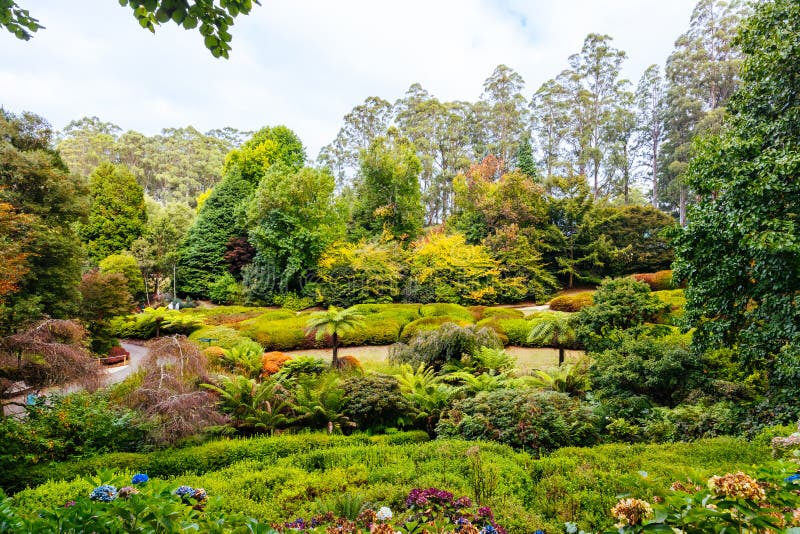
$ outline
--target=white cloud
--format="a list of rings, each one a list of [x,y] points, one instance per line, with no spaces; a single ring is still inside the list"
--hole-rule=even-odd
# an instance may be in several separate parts
[[[140,29],[128,11],[110,0],[94,0],[77,12],[73,3],[60,0],[25,0],[23,4],[48,27],[29,42],[19,42],[9,34],[0,34],[0,105],[14,111],[31,110],[43,115],[59,127],[74,119],[90,114],[151,135],[162,128],[191,124],[202,130],[229,125],[245,130],[279,122],[293,128],[307,144],[311,158],[336,135],[343,115],[371,94],[391,100],[401,97],[410,84],[417,82],[441,99],[475,100],[482,92],[482,82],[500,62],[518,70],[527,81],[528,94],[566,67],[568,55],[579,51],[585,35],[592,32],[611,34],[617,47],[629,52],[623,74],[635,82],[648,64],[664,62],[676,37],[686,29],[694,0],[438,0],[408,0],[402,4],[364,0],[265,0],[248,17],[240,17],[235,25],[232,58],[228,61],[213,59],[203,47],[199,34],[172,27],[159,28],[155,37]]]

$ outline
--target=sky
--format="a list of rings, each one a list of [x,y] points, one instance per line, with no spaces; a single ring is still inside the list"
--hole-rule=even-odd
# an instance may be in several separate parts
[[[202,131],[229,126],[242,130],[254,130],[267,125],[285,124],[301,137],[312,160],[337,134],[344,115],[369,96],[376,95],[392,102],[401,97],[412,83],[419,83],[440,100],[478,100],[484,82],[498,64],[505,64],[519,72],[526,82],[526,97],[567,67],[568,56],[579,51],[586,35],[591,32],[612,35],[614,45],[628,53],[622,75],[635,83],[651,63],[663,65],[677,37],[687,29],[695,0],[411,0],[399,3],[376,0],[264,0],[249,15],[236,18],[230,60],[214,59],[205,48],[197,31],[187,31],[170,24],[157,28],[155,35],[139,27],[128,7],[120,7],[117,0],[16,0],[45,26],[28,43],[0,30],[0,106],[13,112],[33,111],[61,129],[71,120],[90,115],[151,136],[166,127],[193,126]]]

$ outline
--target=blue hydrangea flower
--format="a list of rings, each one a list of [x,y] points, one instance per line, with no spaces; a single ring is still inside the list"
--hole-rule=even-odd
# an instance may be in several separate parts
[[[800,473],[795,473],[784,479],[787,482],[792,482],[792,483],[800,481]]]
[[[176,489],[174,493],[179,496],[183,498],[188,498],[193,495],[195,490],[189,486],[183,485]]]
[[[495,528],[491,525],[487,525],[479,532],[482,534],[497,534],[497,532]]]
[[[90,497],[91,500],[95,500],[103,502],[111,502],[117,498],[117,490],[115,486],[109,485],[101,485],[96,488],[91,492]]]
[[[533,533],[536,534],[545,534],[543,530],[539,529],[538,529]]]
[[[131,481],[133,485],[141,484],[149,481],[149,477],[147,474],[141,473],[137,473],[132,477],[132,481]]]

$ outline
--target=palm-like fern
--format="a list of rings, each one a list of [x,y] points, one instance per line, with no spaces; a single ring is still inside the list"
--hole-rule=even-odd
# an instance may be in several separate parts
[[[544,346],[556,347],[559,351],[558,365],[561,366],[564,362],[564,356],[565,348],[573,346],[576,342],[576,333],[569,318],[555,318],[541,321],[533,326],[528,336],[528,342]]]
[[[509,373],[492,374],[484,373],[477,375],[464,371],[459,371],[445,376],[445,380],[458,384],[455,388],[455,393],[460,393],[475,394],[484,391],[491,391],[504,388],[510,386],[513,382]]]
[[[338,352],[340,341],[340,336],[343,334],[364,326],[364,316],[356,310],[351,308],[347,309],[340,309],[332,306],[326,311],[316,312],[311,315],[306,324],[306,330],[310,333],[315,333],[316,339],[320,340],[325,338],[325,336],[330,336],[333,345],[332,362],[332,367],[339,368]]]
[[[506,374],[512,374],[516,372],[516,359],[502,348],[497,348],[481,346],[472,355],[464,356],[457,367],[451,366],[449,370],[454,371],[469,371],[476,375],[485,373],[493,375]]]
[[[265,381],[258,385],[254,380],[241,376],[229,377],[223,376],[219,378],[219,386],[211,384],[203,384],[202,386],[218,394],[221,411],[231,415],[234,427],[241,430],[250,429],[272,433],[278,428],[291,422],[291,405],[289,401],[288,394],[280,382],[273,380]]]
[[[432,433],[442,412],[448,405],[456,389],[443,382],[442,378],[435,373],[432,367],[427,367],[421,362],[415,371],[409,364],[402,365],[400,373],[397,377],[401,392],[415,410],[415,418],[424,421],[428,432]]]
[[[573,396],[583,397],[587,391],[591,390],[591,385],[588,373],[588,359],[584,358],[574,365],[570,365],[562,366],[557,369],[547,371],[539,370],[535,370],[532,377],[527,378],[526,383],[532,386],[555,391],[566,393]]]
[[[346,401],[346,395],[344,389],[338,386],[338,377],[327,372],[319,377],[309,377],[299,382],[295,392],[295,408],[299,415],[299,419],[303,419],[313,426],[321,426],[326,427],[329,433],[339,432],[345,427],[352,427],[356,425],[344,415],[344,408]]]

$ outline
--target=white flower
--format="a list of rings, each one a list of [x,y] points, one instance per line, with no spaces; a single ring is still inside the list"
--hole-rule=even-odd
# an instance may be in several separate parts
[[[384,506],[379,509],[376,514],[376,518],[381,521],[392,520],[393,514],[390,508]]]

